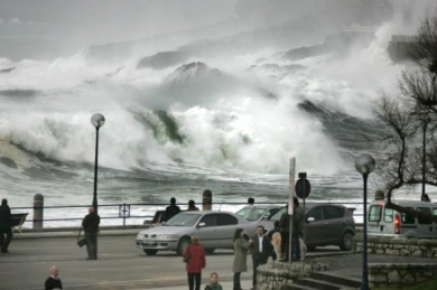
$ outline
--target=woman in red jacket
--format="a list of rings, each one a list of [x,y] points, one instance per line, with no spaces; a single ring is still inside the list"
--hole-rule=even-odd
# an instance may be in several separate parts
[[[183,257],[188,260],[186,267],[187,274],[189,287],[189,290],[194,290],[194,280],[196,281],[196,285],[195,289],[200,290],[201,276],[201,272],[203,268],[205,268],[206,264],[204,247],[197,242],[199,241],[198,236],[194,235],[191,238],[191,244],[187,246],[183,252]]]

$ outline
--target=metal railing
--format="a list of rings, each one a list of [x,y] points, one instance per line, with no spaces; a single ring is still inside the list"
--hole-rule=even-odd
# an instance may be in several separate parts
[[[51,223],[49,224],[58,223],[60,227],[65,227],[66,222],[82,221],[89,205],[66,205],[64,206],[22,207],[11,207],[13,213],[18,211],[21,212],[27,211],[32,218],[26,220],[24,224],[24,228],[29,228],[29,223],[40,222],[44,224]],[[147,220],[152,220],[156,211],[159,210],[164,210],[169,205],[166,203],[123,203],[121,204],[107,204],[99,205],[99,214],[101,220],[121,220],[122,226],[126,226],[128,220],[138,219]],[[212,210],[227,211],[222,207],[231,206],[239,206],[244,207],[247,203],[235,202],[218,203],[212,203]],[[336,204],[343,205],[347,207],[356,206],[362,206],[362,203],[356,202],[333,202],[325,201],[321,202],[309,201],[308,203],[314,204],[318,203],[325,204]],[[39,220],[33,218],[33,211],[42,209],[50,217]],[[270,202],[255,203],[257,205],[284,205],[284,201],[279,202],[275,201]],[[358,212],[355,210],[353,214],[356,217],[362,217],[362,212]],[[71,212],[76,209],[83,209],[82,214],[77,212],[73,213]],[[186,205],[186,204],[178,204],[183,211]],[[146,212],[146,214],[138,214],[138,212]],[[64,226],[60,224],[64,222]]]

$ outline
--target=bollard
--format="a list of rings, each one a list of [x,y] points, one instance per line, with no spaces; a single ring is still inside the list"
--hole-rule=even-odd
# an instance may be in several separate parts
[[[212,208],[212,194],[211,190],[207,189],[203,191],[203,202],[202,207],[203,205],[203,211],[210,211]]]
[[[38,193],[34,197],[34,204],[33,223],[33,229],[36,230],[42,231],[43,229],[43,223],[44,201],[44,197],[43,195]]]

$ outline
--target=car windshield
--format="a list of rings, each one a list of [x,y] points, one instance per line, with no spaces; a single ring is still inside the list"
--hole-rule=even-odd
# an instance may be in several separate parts
[[[189,227],[194,226],[200,217],[202,215],[198,214],[188,214],[180,213],[168,220],[165,224],[165,225],[170,226],[174,226]]]
[[[236,212],[237,215],[242,217],[246,219],[249,217],[253,208],[253,206],[249,206],[245,207]]]
[[[278,221],[280,220],[282,215],[286,212],[286,208],[284,207],[282,208],[275,214],[269,218],[269,220],[274,221]]]
[[[256,221],[260,219],[262,215],[266,212],[266,208],[256,207],[252,206],[248,206],[239,210],[236,214],[248,220],[249,221]]]

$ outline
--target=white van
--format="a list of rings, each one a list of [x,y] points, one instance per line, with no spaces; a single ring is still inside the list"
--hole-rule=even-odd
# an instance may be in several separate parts
[[[437,238],[437,223],[419,219],[407,214],[398,212],[392,209],[386,208],[384,200],[374,200],[371,204],[368,210],[368,236],[386,236],[412,238]],[[426,202],[406,200],[397,201],[396,204],[403,207],[414,209],[423,213],[437,215],[437,204]]]

